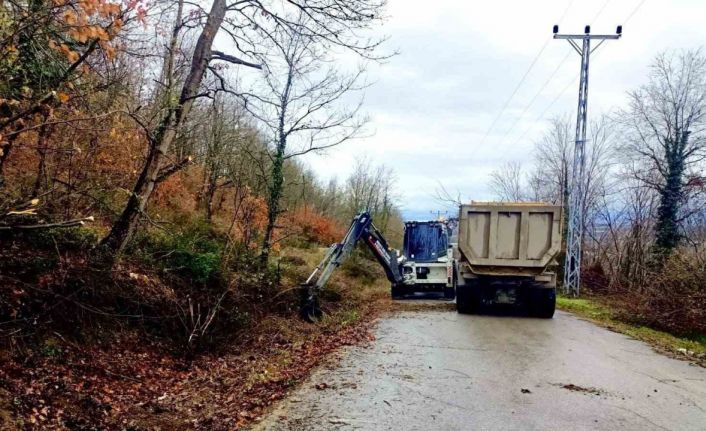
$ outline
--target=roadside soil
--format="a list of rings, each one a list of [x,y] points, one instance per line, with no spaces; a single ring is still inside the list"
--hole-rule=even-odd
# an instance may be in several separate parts
[[[157,338],[115,319],[105,328],[100,322],[89,334],[101,334],[99,339],[69,337],[45,322],[40,336],[13,340],[0,350],[0,430],[210,430],[216,431],[240,429],[262,415],[271,404],[282,398],[326,359],[342,347],[370,343],[374,338],[372,328],[377,318],[393,308],[387,283],[366,283],[342,270],[332,278],[325,302],[326,318],[318,324],[305,323],[295,314],[264,312],[228,343],[209,353],[200,353],[188,358]],[[292,250],[287,251],[300,257],[298,267],[288,269],[286,286],[299,282],[320,257],[322,250]],[[383,279],[372,273],[372,280]]]
[[[239,428],[255,419],[272,403],[282,398],[328,356],[341,347],[370,342],[373,338],[371,326],[383,307],[375,305],[360,311],[362,318],[333,324],[310,325],[295,319],[272,317],[260,323],[254,331],[238,341],[230,353],[201,356],[191,362],[169,354],[158,344],[145,344],[140,338],[127,336],[106,347],[84,347],[65,340],[59,335],[40,351],[28,351],[23,358],[5,353],[0,362],[0,430],[30,429],[68,429],[75,430],[114,429],[147,430],[230,430]]]

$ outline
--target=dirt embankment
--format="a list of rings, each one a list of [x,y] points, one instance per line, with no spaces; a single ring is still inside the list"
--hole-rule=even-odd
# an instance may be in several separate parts
[[[132,317],[120,315],[89,298],[63,290],[61,297],[42,292],[41,279],[32,284],[21,280],[21,274],[3,273],[6,288],[17,291],[17,302],[2,304],[7,310],[21,306],[21,313],[36,312],[36,331],[24,322],[18,337],[8,333],[0,351],[0,430],[48,430],[55,429],[86,430],[228,430],[237,429],[253,421],[271,404],[281,398],[327,357],[342,346],[369,342],[372,338],[371,328],[378,316],[390,308],[388,285],[375,274],[364,279],[341,269],[334,277],[324,297],[325,319],[316,325],[303,322],[296,315],[296,306],[265,309],[247,308],[250,318],[247,324],[239,324],[237,333],[219,338],[220,344],[205,351],[183,354],[156,326]],[[277,304],[287,298],[291,290],[314,265],[322,251],[314,249],[294,250],[283,261]],[[129,282],[142,283],[147,276],[158,279],[147,286],[161,290],[168,288],[150,268],[131,267],[130,272],[140,277],[123,277]],[[70,320],[82,327],[71,331],[65,323],[51,320],[63,315],[61,306],[66,311],[84,310]],[[72,271],[80,273],[86,269],[74,261]],[[45,277],[57,277],[57,270],[51,270]],[[107,283],[113,275],[103,274]],[[232,316],[224,312],[219,318]],[[65,264],[60,270],[70,271]]]

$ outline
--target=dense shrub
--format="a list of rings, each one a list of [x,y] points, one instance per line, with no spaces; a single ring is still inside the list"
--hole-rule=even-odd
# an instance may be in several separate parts
[[[601,264],[597,262],[582,268],[581,276],[583,287],[593,293],[607,292],[610,282]]]
[[[130,251],[140,257],[148,263],[155,265],[165,272],[179,275],[199,284],[204,284],[217,280],[220,274],[225,238],[204,221],[199,219],[192,220],[186,219],[172,226],[169,231],[147,231],[134,241]]]
[[[350,277],[358,279],[364,284],[369,285],[373,283],[380,275],[381,270],[379,265],[367,251],[355,250],[352,254],[349,259],[347,259],[341,267],[344,273]]]
[[[36,247],[44,249],[54,249],[60,245],[62,249],[78,250],[81,249],[89,249],[98,244],[100,237],[100,233],[96,230],[89,227],[79,226],[81,227],[60,228],[42,229],[15,234],[14,237],[19,237],[24,238]]]
[[[298,267],[303,266],[307,264],[306,260],[301,257],[294,255],[285,255],[280,258],[280,263],[285,265],[289,265]]]
[[[650,274],[646,285],[631,290],[625,294],[627,312],[625,317],[661,329],[682,335],[688,335],[698,333],[706,333],[706,265],[698,259],[685,253],[679,253],[672,256],[659,271]]]
[[[340,241],[345,234],[345,230],[339,223],[316,212],[307,207],[295,209],[288,217],[288,220],[291,224],[291,228],[306,242],[322,245],[329,245]]]

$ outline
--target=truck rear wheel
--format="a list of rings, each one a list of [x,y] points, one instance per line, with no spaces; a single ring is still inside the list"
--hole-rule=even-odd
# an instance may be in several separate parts
[[[533,316],[540,318],[552,318],[555,312],[556,300],[556,288],[533,288],[531,292],[530,305],[530,311]]]
[[[465,284],[456,288],[456,301],[458,313],[465,314],[473,314],[478,312],[480,307],[480,299],[478,289],[474,285]]]

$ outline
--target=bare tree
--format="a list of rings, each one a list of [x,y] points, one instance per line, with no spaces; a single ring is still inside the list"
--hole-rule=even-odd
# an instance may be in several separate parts
[[[264,56],[265,69],[262,84],[251,90],[240,93],[245,108],[265,129],[271,142],[271,155],[270,180],[267,200],[268,206],[268,220],[262,243],[261,260],[263,264],[267,262],[272,242],[273,232],[279,215],[284,182],[283,169],[286,160],[312,152],[320,151],[340,144],[358,135],[364,122],[358,115],[360,103],[349,109],[340,107],[342,98],[346,95],[361,89],[359,82],[364,70],[360,69],[349,75],[342,74],[330,65],[330,54],[318,44],[316,40],[308,35],[306,29],[310,20],[306,15],[300,13],[298,19],[289,26],[278,27],[271,33],[269,43],[271,51]]]
[[[217,95],[207,110],[201,129],[194,144],[197,160],[203,164],[203,182],[199,196],[199,206],[205,211],[206,219],[211,221],[214,211],[214,198],[219,190],[235,186],[242,178],[242,159],[249,158],[246,150],[248,142],[257,138],[254,129],[248,123],[238,101],[233,99],[226,99],[226,95]]]
[[[571,159],[573,152],[574,137],[571,120],[568,116],[551,118],[549,129],[541,139],[535,144],[533,166],[529,179],[531,193],[536,200],[549,202],[567,207],[568,199],[570,176]]]
[[[535,146],[534,165],[529,177],[530,194],[534,200],[544,201],[562,205],[564,216],[568,216],[568,206],[569,190],[573,175],[572,168],[574,141],[574,127],[570,116],[552,118],[549,130]],[[606,195],[610,170],[614,164],[613,128],[607,117],[601,116],[589,125],[589,138],[585,145],[585,172],[583,189],[584,193],[583,202],[584,226],[588,227],[594,223],[589,219],[595,215],[597,204],[602,201]]]
[[[592,223],[598,209],[612,192],[613,182],[611,178],[611,170],[616,166],[615,155],[615,149],[613,133],[614,127],[606,116],[602,116],[590,123],[589,134],[589,140],[586,144],[585,151],[584,194],[583,202],[584,228],[588,229]]]
[[[256,66],[234,58],[227,58],[212,49],[213,42],[223,22],[228,6],[226,0],[214,0],[203,27],[198,37],[191,59],[191,65],[182,85],[179,97],[174,100],[169,96],[161,112],[160,118],[154,130],[144,124],[145,134],[149,143],[148,154],[140,174],[121,214],[102,243],[119,256],[134,232],[140,216],[144,214],[150,198],[157,184],[190,160],[178,161],[168,166],[168,159],[172,146],[196,99],[204,95],[200,93],[202,81],[210,62],[214,60],[225,60],[235,63]],[[176,55],[176,44],[185,25],[183,14],[184,0],[179,0],[173,28],[163,66],[163,75],[165,80],[166,94],[170,95],[175,85],[173,81],[174,62]],[[136,122],[143,124],[135,115]]]
[[[399,211],[395,203],[399,198],[395,189],[396,175],[392,169],[384,165],[375,166],[369,158],[362,157],[356,159],[353,171],[345,181],[344,218],[347,222],[355,214],[364,210],[369,212],[375,220],[376,226],[385,232],[391,227],[392,222],[400,219]]]
[[[102,243],[118,256],[131,237],[141,216],[145,215],[146,208],[155,186],[169,174],[175,172],[186,160],[169,161],[175,142],[182,130],[191,109],[197,99],[212,96],[214,92],[229,91],[226,78],[219,67],[213,66],[216,62],[255,67],[259,65],[213,48],[214,41],[220,32],[227,36],[240,53],[251,58],[259,58],[263,52],[263,41],[274,41],[286,34],[297,34],[299,39],[328,48],[342,47],[367,58],[375,58],[382,39],[361,38],[357,32],[382,19],[381,11],[385,4],[383,0],[356,0],[345,2],[337,0],[294,0],[283,3],[275,0],[241,0],[229,3],[224,0],[214,0],[208,13],[198,4],[177,0],[178,5],[162,68],[165,90],[157,93],[171,95],[173,89],[179,88],[178,97],[166,97],[165,104],[158,110],[159,116],[155,126],[151,126],[133,112],[132,116],[143,128],[149,145],[147,157],[122,213]],[[199,29],[192,53],[189,57],[189,66],[180,85],[173,81],[175,63],[177,42],[184,32],[194,28]],[[213,85],[203,86],[205,73],[213,76]],[[296,17],[306,17],[305,21],[297,22]],[[191,8],[187,14],[184,9],[186,4]],[[296,126],[306,128],[304,122]]]
[[[454,194],[439,180],[432,196],[439,204],[445,207],[449,207],[453,210],[456,210],[462,205],[463,201],[460,190],[456,190]]]
[[[630,156],[642,158],[648,162],[649,168],[643,172],[635,172],[636,177],[643,183],[656,190],[659,196],[654,253],[658,262],[672,252],[680,240],[679,224],[683,219],[682,209],[685,201],[685,193],[689,180],[689,171],[706,156],[706,136],[703,129],[706,124],[706,58],[700,50],[660,54],[652,64],[649,82],[638,89],[629,93],[629,107],[621,113],[620,120],[625,130],[625,148]]]
[[[509,162],[504,164],[499,168],[491,172],[489,186],[498,199],[505,202],[517,202],[525,200],[526,195],[524,191],[522,165],[518,162]]]

